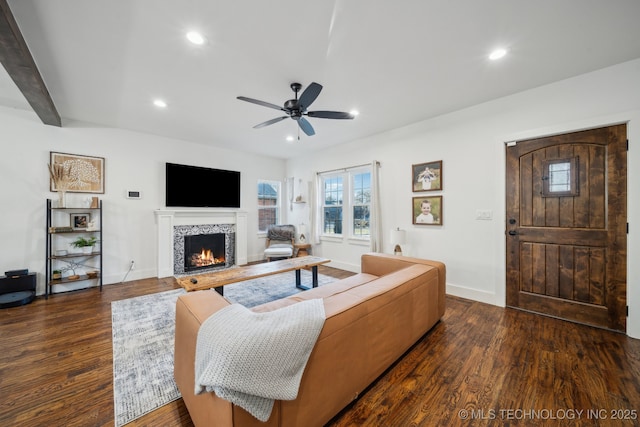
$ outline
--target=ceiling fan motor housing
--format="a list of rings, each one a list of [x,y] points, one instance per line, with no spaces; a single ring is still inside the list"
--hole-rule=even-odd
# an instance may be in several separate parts
[[[298,99],[293,99],[291,100],[287,100],[284,105],[284,108],[287,110],[295,110],[299,109]]]
[[[284,105],[284,107],[290,114],[292,118],[300,117],[301,116],[298,99],[298,92],[301,90],[302,86],[300,83],[294,82],[290,86],[295,93],[296,98],[291,100],[287,100]],[[298,114],[296,114],[296,109],[297,111]]]

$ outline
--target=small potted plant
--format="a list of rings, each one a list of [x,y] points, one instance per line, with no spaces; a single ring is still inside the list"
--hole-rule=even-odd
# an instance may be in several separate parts
[[[52,273],[52,279],[54,280],[58,280],[62,278],[62,271],[60,270],[53,270]]]
[[[87,239],[81,236],[69,244],[73,247],[80,249],[83,253],[90,254],[93,250],[93,248],[97,242],[97,237],[93,236]]]

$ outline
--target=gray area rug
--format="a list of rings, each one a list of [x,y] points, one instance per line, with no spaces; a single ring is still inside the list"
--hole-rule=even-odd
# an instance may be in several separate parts
[[[112,302],[112,322],[115,426],[119,427],[163,405],[181,397],[173,378],[173,364],[175,321],[175,306],[178,296],[186,292],[182,289],[170,291]]]
[[[173,378],[173,366],[175,323],[175,304],[179,295],[185,293],[183,289],[179,289],[112,302],[112,318],[115,427],[120,427],[162,406],[181,397]],[[231,301],[250,307],[300,292],[295,286],[295,272],[288,272],[225,286],[223,295]],[[302,285],[311,286],[311,271],[301,270]],[[320,286],[333,282],[334,278],[319,274],[318,281]]]

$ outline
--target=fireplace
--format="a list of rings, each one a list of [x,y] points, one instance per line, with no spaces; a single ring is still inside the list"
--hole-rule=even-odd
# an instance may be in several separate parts
[[[184,240],[184,271],[189,272],[200,269],[226,265],[225,256],[226,252],[225,247],[225,233],[210,234],[188,235],[183,236]]]
[[[158,236],[158,278],[191,274],[184,271],[184,236],[221,233],[225,235],[225,260],[224,264],[206,268],[198,269],[196,273],[203,273],[209,270],[213,271],[247,264],[247,212],[239,210],[215,210],[211,209],[193,210],[163,210],[155,210]]]
[[[174,257],[174,275],[199,273],[218,270],[231,267],[236,263],[234,254],[236,245],[235,230],[235,225],[231,224],[199,224],[201,225],[174,226],[173,247]]]

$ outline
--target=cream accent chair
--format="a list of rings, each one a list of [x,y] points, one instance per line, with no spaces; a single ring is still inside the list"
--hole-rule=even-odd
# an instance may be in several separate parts
[[[269,263],[272,259],[292,258],[294,252],[295,232],[295,227],[292,225],[270,225],[267,231],[266,247],[264,254]]]

